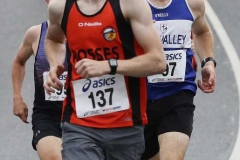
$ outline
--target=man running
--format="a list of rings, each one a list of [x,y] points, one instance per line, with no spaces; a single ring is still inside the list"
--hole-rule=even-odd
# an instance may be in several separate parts
[[[68,60],[67,97],[64,101],[63,116],[63,147],[62,154],[64,160],[77,160],[81,159],[86,160],[139,160],[144,150],[143,125],[147,123],[146,110],[146,80],[145,76],[161,73],[165,70],[166,64],[160,38],[157,33],[152,23],[151,12],[146,0],[60,0],[52,0],[49,5],[49,13],[50,25],[45,43],[46,53],[51,67],[48,79],[44,86],[49,93],[53,93],[52,87],[61,89],[62,85],[58,78],[64,67],[62,66],[64,51],[64,39],[67,38],[68,48],[67,54]]]
[[[35,59],[34,68],[35,95],[34,102],[32,118],[32,125],[33,135],[32,146],[37,152],[41,160],[62,160],[61,152],[62,146],[61,148],[62,141],[61,139],[62,135],[60,125],[61,121],[62,101],[65,96],[64,92],[64,87],[60,90],[56,91],[56,94],[49,96],[45,93],[43,86],[43,82],[47,73],[50,68],[45,55],[44,46],[44,41],[46,33],[48,29],[48,22],[46,21],[39,25],[33,26],[26,31],[23,41],[13,62],[12,71],[12,81],[14,98],[13,99],[13,114],[21,118],[24,123],[28,123],[27,116],[28,118],[28,108],[26,104],[23,99],[21,93],[23,81],[25,74],[25,65],[28,59],[33,55]],[[66,73],[60,76],[61,81],[64,83],[66,77]],[[50,0],[46,0],[47,5]],[[64,64],[66,67],[66,62]]]
[[[191,30],[193,34],[194,47],[198,56],[201,61],[201,67],[202,81],[198,80],[198,86],[203,92],[208,93],[214,92],[216,83],[216,77],[215,72],[216,62],[214,58],[214,47],[213,36],[205,17],[205,9],[204,0],[147,0],[152,10],[152,16],[155,21],[154,25],[158,30],[159,36],[161,37],[167,62],[167,70],[162,74],[154,75],[148,77],[148,99],[147,114],[149,121],[145,128],[145,143],[146,147],[145,152],[142,157],[142,160],[183,160],[186,152],[193,127],[193,118],[195,107],[193,100],[196,93],[197,86],[195,82],[196,74],[194,67],[193,52],[191,48]]]

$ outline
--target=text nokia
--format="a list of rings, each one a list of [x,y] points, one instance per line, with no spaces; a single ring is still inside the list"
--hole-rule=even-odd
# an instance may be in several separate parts
[[[100,22],[92,22],[94,23],[88,22],[82,22],[78,23],[79,28],[80,27],[84,27],[84,26],[88,27],[97,26],[102,26],[102,23]]]

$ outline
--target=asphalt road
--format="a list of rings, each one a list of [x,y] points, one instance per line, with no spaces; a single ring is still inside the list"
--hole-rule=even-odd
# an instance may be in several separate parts
[[[23,124],[20,119],[12,114],[12,97],[11,74],[11,63],[22,40],[25,32],[30,26],[41,23],[47,18],[46,6],[43,0],[34,1],[32,0],[9,0],[5,1],[0,1],[0,34],[0,56],[0,99],[1,103],[0,112],[0,160],[38,160],[37,153],[32,149],[31,144],[32,135],[31,124]],[[218,37],[213,29],[215,40],[215,53],[218,64],[216,69],[217,77],[217,87],[215,93],[208,95],[198,91],[195,101],[196,106],[194,126],[194,130],[191,139],[189,148],[186,156],[186,160],[228,160],[232,152],[238,132],[239,114],[239,110],[237,84],[233,74],[230,62]],[[227,32],[236,50],[240,51],[240,34],[239,30],[240,26],[240,13],[239,15],[240,5],[239,0],[232,0],[228,2],[223,0],[209,0],[209,2],[218,16]],[[23,92],[24,98],[29,108],[29,121],[31,121],[31,114],[34,89],[33,76],[33,57],[28,62],[26,68],[27,72],[23,86]],[[200,78],[200,70],[197,77]]]

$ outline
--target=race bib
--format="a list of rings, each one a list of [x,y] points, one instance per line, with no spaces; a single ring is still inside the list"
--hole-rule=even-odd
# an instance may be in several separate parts
[[[164,52],[166,56],[166,60],[167,64],[166,71],[161,74],[154,75],[150,76],[147,77],[148,81],[148,83],[168,82],[183,82],[185,79],[186,61],[186,50],[176,50],[172,51],[164,51]]]
[[[124,77],[123,75],[117,75],[119,74],[115,75],[106,75],[89,79],[85,79],[77,80],[72,82],[74,90],[77,117],[79,118],[83,118],[93,116],[101,115],[110,113],[129,109],[130,106],[125,82]]]
[[[53,89],[55,90],[55,93],[51,93],[51,95],[48,95],[46,92],[46,90],[44,90],[45,92],[45,100],[48,101],[63,101],[66,96],[66,89],[65,87],[66,83],[67,71],[65,71],[59,78],[59,79],[63,85],[62,89],[60,90]],[[43,79],[45,83],[48,73],[48,72],[44,72],[43,75]]]

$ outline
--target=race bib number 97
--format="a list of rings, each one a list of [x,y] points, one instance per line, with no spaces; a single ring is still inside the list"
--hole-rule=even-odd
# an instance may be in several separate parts
[[[148,83],[168,82],[183,82],[185,79],[186,61],[186,51],[184,50],[175,50],[171,51],[164,51],[166,58],[167,66],[165,72],[164,72],[161,74],[154,75],[150,76],[147,77],[148,81]]]
[[[104,75],[106,76],[97,77],[89,79],[83,79],[75,81],[72,82],[74,90],[75,101],[76,105],[76,110],[78,118],[83,118],[93,116],[101,115],[114,112],[125,110],[129,109],[130,106],[127,93],[125,81],[123,75]]]
[[[44,90],[45,92],[45,100],[48,101],[63,101],[66,96],[66,82],[67,72],[65,71],[59,78],[59,79],[63,85],[62,89],[60,90],[53,89],[55,90],[55,93],[51,93],[51,95],[48,95],[46,92],[46,90]],[[48,73],[48,72],[44,72],[43,75],[43,79],[45,83]]]

